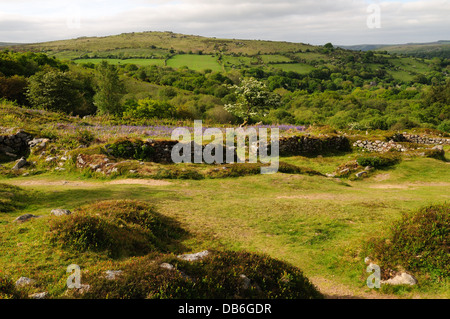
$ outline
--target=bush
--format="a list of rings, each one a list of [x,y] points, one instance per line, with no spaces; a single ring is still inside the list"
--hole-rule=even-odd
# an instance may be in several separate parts
[[[115,281],[108,280],[96,275],[88,279],[92,289],[82,297],[87,299],[114,298],[123,298],[138,299],[142,298],[159,299],[269,299],[319,299],[324,298],[304,275],[300,269],[266,256],[243,252],[223,251],[225,252],[213,252],[208,256],[199,261],[192,262],[181,260],[172,255],[157,255],[153,254],[136,260],[127,266],[122,275]],[[175,267],[171,270],[160,267],[161,263],[169,263]],[[247,285],[241,275],[246,276],[249,281]]]
[[[17,290],[13,281],[7,277],[1,276],[0,277],[0,300],[3,299],[23,299],[27,297],[21,292]]]
[[[400,266],[410,271],[416,271],[428,274],[435,278],[442,278],[450,276],[450,206],[446,204],[425,207],[416,212],[404,214],[401,219],[391,227],[389,235],[385,238],[379,238],[370,240],[366,245],[367,253],[373,257],[376,262],[382,269],[384,277],[386,279],[389,270],[396,270]]]
[[[149,145],[145,143],[141,140],[131,140],[125,139],[127,140],[121,140],[117,141],[111,145],[107,145],[107,152],[113,156],[119,158],[130,159],[143,160],[147,160],[151,158],[154,154],[154,149]]]
[[[357,158],[357,162],[360,166],[364,167],[369,166],[376,168],[383,168],[391,166],[398,164],[401,160],[401,159],[398,155],[394,154],[389,154],[385,153],[387,154],[368,155],[364,155],[360,156]]]
[[[145,203],[134,201],[106,201],[86,206],[79,209],[71,215],[52,219],[50,223],[50,238],[52,243],[59,244],[64,248],[80,251],[93,251],[97,252],[104,251],[110,256],[116,258],[123,256],[134,256],[143,255],[153,251],[167,251],[172,241],[180,237],[184,232],[167,219],[156,213],[152,207]]]
[[[322,176],[323,174],[314,170],[307,168],[302,167],[298,167],[298,166],[282,162],[280,162],[279,165],[279,172],[283,173],[292,174],[305,174],[313,176],[316,175]]]

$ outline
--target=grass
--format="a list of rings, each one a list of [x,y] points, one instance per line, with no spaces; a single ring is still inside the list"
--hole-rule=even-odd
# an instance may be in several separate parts
[[[208,69],[219,72],[223,70],[221,65],[219,64],[214,56],[204,55],[198,55],[185,54],[181,55],[176,55],[167,61],[167,66],[175,68],[178,68],[186,66],[190,69],[198,71],[202,71]]]
[[[150,65],[164,66],[164,60],[162,59],[110,59],[104,58],[106,59],[78,59],[74,60],[74,62],[80,64],[85,63],[89,63],[98,64],[103,61],[106,60],[108,63],[118,65],[134,64],[140,66],[152,66]]]
[[[391,223],[401,218],[402,212],[418,209],[424,205],[444,203],[448,198],[446,187],[440,184],[448,181],[448,168],[445,162],[432,159],[418,158],[402,162],[394,168],[378,174],[389,174],[389,179],[378,182],[376,175],[362,181],[341,182],[319,176],[281,174],[248,176],[229,179],[173,180],[168,186],[108,185],[98,180],[93,186],[45,186],[45,180],[61,180],[58,176],[46,176],[14,179],[14,184],[39,178],[43,184],[26,187],[27,191],[35,191],[34,196],[26,200],[26,206],[15,212],[7,214],[0,214],[2,223],[0,230],[2,241],[0,260],[1,269],[15,279],[21,276],[36,276],[44,287],[57,296],[64,291],[65,267],[71,263],[77,262],[84,270],[94,269],[100,264],[110,262],[109,255],[87,251],[76,254],[60,249],[49,249],[41,237],[47,226],[45,219],[37,219],[22,225],[11,224],[12,219],[24,213],[31,213],[45,216],[54,208],[74,209],[85,204],[103,200],[137,199],[151,202],[162,216],[176,220],[191,235],[180,242],[188,251],[198,251],[206,249],[223,249],[261,253],[289,263],[303,270],[307,278],[327,277],[356,291],[364,291],[365,276],[361,262],[364,257],[359,252],[365,239],[370,238]],[[419,286],[404,296],[418,295],[426,297],[439,296],[449,296],[449,291],[443,283]],[[326,157],[318,160],[315,168],[320,171],[327,171],[352,155],[347,154],[334,157]],[[309,164],[313,159],[299,157],[285,158],[285,162]],[[390,184],[398,186],[392,189],[379,187]],[[65,176],[69,181],[76,177]]]

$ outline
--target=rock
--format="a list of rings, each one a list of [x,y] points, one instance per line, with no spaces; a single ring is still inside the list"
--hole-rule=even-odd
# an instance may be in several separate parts
[[[69,210],[61,209],[55,209],[51,211],[51,214],[55,216],[61,216],[70,215],[73,213]]]
[[[109,270],[104,273],[106,274],[105,278],[109,280],[114,280],[124,272],[120,270],[116,271],[113,271]]]
[[[244,290],[248,290],[250,288],[251,284],[251,280],[246,276],[242,274],[240,276],[241,282],[242,280],[241,287]]]
[[[374,170],[375,169],[371,166],[367,166],[366,168],[365,166],[365,171],[368,171],[369,172]]]
[[[22,222],[20,223],[26,222],[34,218],[39,218],[39,216],[37,216],[30,214],[27,214],[23,215],[15,219],[13,222]]]
[[[32,299],[46,299],[48,295],[48,292],[43,292],[41,293],[35,293],[31,295],[29,295],[29,298]]]
[[[436,146],[435,146],[431,149],[435,150],[444,151],[444,149],[442,145],[438,145]]]
[[[365,171],[361,171],[363,172],[359,172],[354,175],[358,178],[364,177],[362,176],[367,176],[368,173]]]
[[[18,160],[13,168],[13,170],[18,170],[22,168],[28,164],[28,163],[24,157],[22,157],[22,158]]]
[[[78,292],[76,293],[83,294],[89,291],[90,289],[90,285],[86,284],[81,284],[81,287],[75,290]]]
[[[35,280],[25,277],[21,277],[16,281],[15,286],[17,287],[21,287],[34,284],[35,282]]]
[[[207,250],[201,252],[193,254],[188,254],[176,256],[180,259],[188,261],[195,261],[200,260],[208,256],[211,253]]]
[[[415,278],[411,275],[404,272],[399,275],[395,276],[395,277],[385,281],[381,281],[382,284],[399,285],[416,285],[418,282],[416,278]]]
[[[167,263],[163,263],[159,266],[162,268],[169,270],[173,270],[175,267],[171,264]]]
[[[132,174],[136,174],[139,172],[136,170],[130,170],[129,173]]]

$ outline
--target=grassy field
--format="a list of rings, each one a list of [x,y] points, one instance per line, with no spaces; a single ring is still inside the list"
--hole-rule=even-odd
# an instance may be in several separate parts
[[[75,174],[45,174],[32,177],[0,178],[0,182],[22,188],[18,198],[21,202],[16,211],[0,213],[0,237],[2,241],[0,256],[0,269],[15,280],[22,276],[34,278],[40,283],[36,289],[49,291],[53,297],[61,296],[65,290],[66,266],[76,262],[86,273],[100,267],[112,267],[121,260],[112,260],[103,254],[91,252],[75,253],[50,246],[45,234],[48,230],[47,219],[52,209],[60,208],[73,210],[82,205],[102,200],[119,199],[143,200],[155,206],[158,212],[179,222],[191,234],[179,243],[183,252],[211,249],[225,249],[264,253],[298,267],[329,297],[337,298],[342,295],[372,298],[450,297],[449,283],[425,283],[413,289],[402,290],[393,296],[371,291],[365,285],[366,275],[361,249],[365,240],[384,234],[391,223],[400,218],[402,212],[415,210],[425,205],[448,202],[449,172],[447,163],[432,159],[418,158],[404,161],[393,169],[374,173],[371,177],[362,181],[339,180],[325,177],[283,174],[261,175],[223,179],[154,181],[141,179],[94,180]],[[343,162],[355,157],[354,153],[318,158],[296,157],[282,158],[287,162],[312,168],[324,173],[332,172]],[[47,216],[21,225],[12,223],[13,219],[26,213]]]
[[[79,64],[86,63],[90,63],[97,64],[103,61],[106,61],[111,64],[118,65],[134,64],[140,66],[149,66],[154,65],[163,66],[164,64],[164,60],[162,59],[77,59],[73,61]]]
[[[167,61],[167,66],[175,68],[179,68],[185,66],[189,67],[190,69],[198,71],[202,71],[208,69],[219,72],[223,70],[221,65],[219,64],[214,56],[204,55],[176,55]]]

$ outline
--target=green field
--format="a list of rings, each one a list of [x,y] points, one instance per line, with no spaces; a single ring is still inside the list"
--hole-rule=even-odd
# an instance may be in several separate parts
[[[134,64],[140,66],[149,66],[154,65],[163,66],[164,64],[164,60],[160,59],[77,59],[73,61],[79,64],[86,63],[90,63],[97,64],[103,61],[106,61],[111,64],[118,65]]]
[[[298,63],[287,63],[283,64],[270,64],[271,68],[276,69],[280,69],[286,72],[293,71],[301,74],[305,74],[310,72],[315,69],[313,68],[315,67],[306,64]]]
[[[208,69],[219,72],[223,70],[221,65],[219,64],[214,56],[204,55],[177,55],[167,60],[167,66],[175,68],[178,68],[186,66],[190,69],[198,71],[202,71]]]

